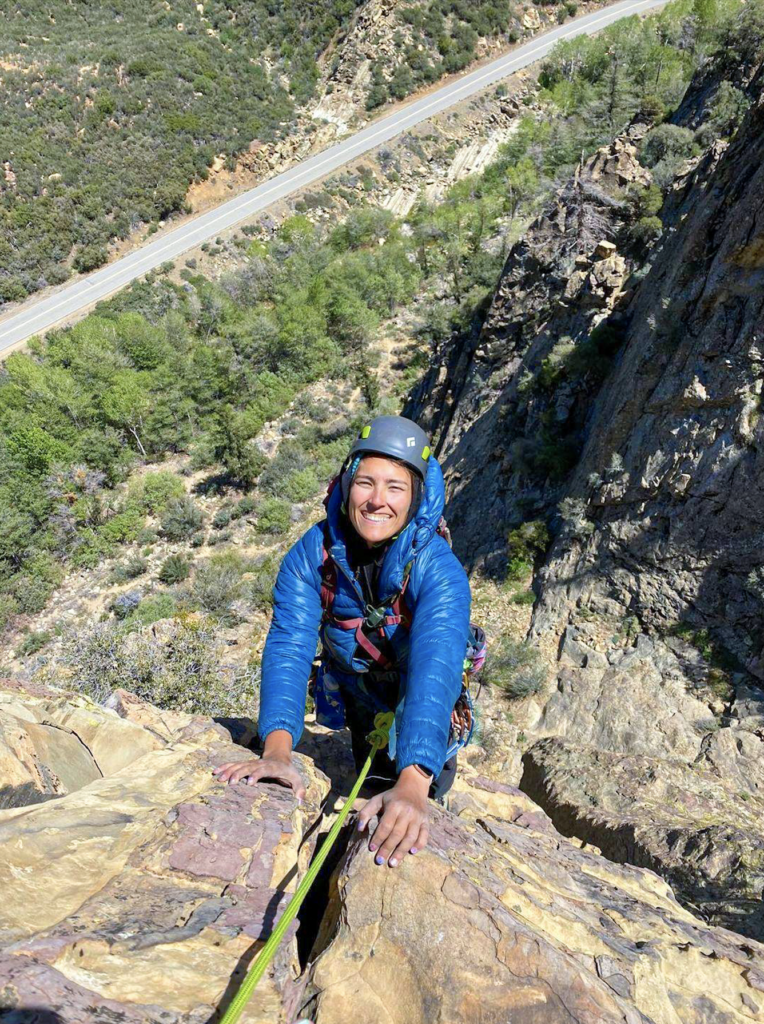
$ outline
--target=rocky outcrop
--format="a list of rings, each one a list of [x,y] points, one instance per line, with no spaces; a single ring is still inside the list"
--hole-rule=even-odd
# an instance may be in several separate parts
[[[375,866],[363,843],[352,843],[336,877],[336,888],[310,973],[305,1007],[320,1024],[342,1024],[355,1018],[373,1024],[427,1024],[435,1019],[457,1024],[592,1022],[740,1022],[760,1019],[764,1011],[764,977],[761,973],[763,946],[705,926],[677,904],[668,887],[649,871],[613,864],[562,839],[538,808],[530,821],[525,810],[527,799],[504,789],[501,818],[482,813],[457,818],[442,812],[433,817],[430,847],[393,871]]]
[[[674,225],[631,303],[622,359],[601,395],[569,493],[579,512],[578,529],[561,532],[539,577],[533,634],[540,639],[563,635],[556,692],[549,699],[534,734],[565,738],[564,748],[533,748],[526,758],[526,782],[561,827],[596,843],[616,858],[651,864],[674,883],[678,895],[707,916],[760,938],[763,934],[761,797],[764,792],[764,646],[764,598],[761,539],[764,522],[764,442],[760,414],[763,377],[764,269],[764,107],[761,72],[751,87],[758,98],[730,147],[715,147],[672,198]],[[636,784],[648,770],[656,780],[652,788],[676,796],[658,812],[649,787]],[[619,651],[608,636],[627,622],[630,626]]]
[[[65,697],[38,686],[35,694],[19,690],[9,682],[0,694],[0,808],[16,807],[39,802],[75,791],[95,780],[119,770],[141,755],[164,746],[163,740],[153,732],[120,717],[114,712],[100,707],[84,697]]]
[[[637,161],[637,145],[648,126],[637,125],[584,163],[510,253],[482,329],[471,337],[447,342],[434,356],[432,369],[413,396],[407,411],[435,436],[450,487],[449,518],[460,557],[471,566],[485,564],[494,570],[505,556],[507,527],[547,513],[564,492],[565,472],[579,449],[593,398],[601,382],[602,363],[596,352],[590,353],[592,366],[571,374],[566,368],[577,349],[590,343],[592,331],[623,303],[631,264],[614,244],[629,214],[623,196],[626,185],[648,185],[650,177]],[[606,344],[617,343],[620,323],[616,320]],[[480,495],[478,516],[475,495]]]
[[[55,704],[58,720],[80,728],[87,717],[92,751],[101,753],[103,774],[87,780],[80,774],[77,789],[42,794],[43,802],[0,811],[0,884],[3,894],[0,923],[0,1012],[39,1010],[62,1024],[110,1020],[202,1024],[230,999],[248,964],[261,946],[309,862],[313,846],[308,827],[318,821],[328,783],[306,758],[299,761],[309,789],[305,804],[297,808],[290,792],[274,784],[226,786],[211,774],[212,766],[247,755],[224,728],[210,719],[161,711],[122,692],[117,704],[133,721],[64,694],[22,698],[17,690],[5,694],[5,715],[31,726]],[[292,1021],[293,984],[300,973],[294,925],[243,1021]],[[59,747],[54,764],[62,771],[66,756]]]
[[[240,1020],[292,1023],[306,1014],[318,1024],[347,1021],[474,1024],[579,1022],[744,1024],[764,1016],[764,946],[704,924],[677,903],[668,886],[649,870],[616,865],[558,833],[545,813],[522,791],[479,774],[467,764],[460,773],[449,813],[433,806],[430,845],[394,870],[376,866],[364,840],[348,828],[326,902],[308,901],[298,928],[318,937],[312,947],[296,940],[295,921]],[[132,749],[133,759],[67,793],[0,811],[2,909],[0,913],[0,1015],[8,1021],[37,1019],[67,1024],[114,1021],[136,1024],[209,1024],[228,1003],[308,865],[321,825],[327,778],[303,755],[296,755],[309,792],[302,807],[279,785],[223,785],[210,774],[214,765],[244,756],[222,726],[204,717],[163,712],[121,690],[111,711],[85,705],[76,695],[43,691],[31,696],[15,688],[2,691],[7,713],[29,722],[54,702],[60,716],[92,715],[91,746],[97,749],[100,727],[114,744],[121,721],[124,758],[132,752],[127,738],[146,730],[160,745]],[[326,743],[315,741],[318,758]]]
[[[630,324],[621,362],[601,398],[570,493],[586,505],[586,516],[595,528],[586,536],[558,541],[544,576],[543,606],[536,619],[536,630],[554,629],[570,608],[584,604],[613,614],[636,615],[644,628],[664,632],[680,620],[697,629],[709,629],[744,669],[764,683],[764,590],[757,585],[762,563],[761,538],[764,525],[764,450],[760,409],[764,367],[761,336],[764,325],[763,140],[764,116],[759,75],[759,99],[730,147],[720,156],[712,152],[685,188],[675,223],[629,309]],[[616,456],[618,470],[608,480],[603,472]]]
[[[643,267],[619,248],[623,186],[647,182],[629,135],[594,156],[512,251],[480,335],[445,348],[412,408],[437,433],[452,493],[448,516],[467,562],[499,570],[507,563],[506,533],[523,521],[543,519],[555,540],[533,584],[536,601],[529,639],[549,655],[556,671],[523,724],[527,745],[549,736],[560,742],[527,753],[523,781],[563,831],[595,844],[614,859],[649,865],[673,882],[678,897],[703,915],[762,939],[762,815],[755,813],[764,792],[764,488],[764,351],[764,73],[747,71],[740,80],[753,104],[732,141],[716,140],[703,157],[682,168],[661,209],[664,233]],[[705,68],[676,117],[693,128],[704,122],[704,106],[726,72]],[[596,328],[614,342],[604,374],[597,373]],[[682,804],[661,803],[650,791],[675,794]],[[648,771],[654,783],[638,786]]]
[[[736,783],[712,771],[676,758],[654,758],[631,753],[612,753],[550,739],[538,741],[524,756],[523,789],[553,816],[556,825],[563,833],[594,845],[613,861],[649,867],[664,876],[685,904],[695,908],[706,919],[748,935],[762,935],[764,924],[764,836],[761,825],[764,814],[763,796],[738,789]]]

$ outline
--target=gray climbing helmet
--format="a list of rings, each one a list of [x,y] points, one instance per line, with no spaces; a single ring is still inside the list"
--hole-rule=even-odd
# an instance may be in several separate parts
[[[428,462],[431,453],[427,436],[417,424],[406,418],[398,416],[379,416],[363,427],[359,436],[354,443],[349,454],[349,459],[366,453],[392,457],[404,463],[416,472],[423,481],[426,477]]]

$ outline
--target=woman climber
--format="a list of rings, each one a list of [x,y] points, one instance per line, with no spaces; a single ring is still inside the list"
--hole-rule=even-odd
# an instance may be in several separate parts
[[[284,556],[274,590],[273,616],[263,655],[259,731],[264,747],[261,759],[224,764],[214,770],[221,782],[275,780],[291,786],[300,801],[305,789],[291,755],[303,732],[306,690],[319,638],[323,649],[315,682],[317,719],[335,728],[349,725],[355,761],[359,771],[369,752],[367,736],[379,711],[395,711],[389,748],[378,752],[369,776],[386,789],[369,799],[359,814],[358,828],[363,830],[375,815],[380,818],[368,845],[379,863],[395,867],[405,855],[422,849],[428,841],[428,796],[442,800],[456,773],[454,728],[458,729],[465,652],[470,640],[470,592],[466,573],[439,531],[445,498],[443,476],[422,429],[404,417],[380,416],[363,428],[326,499],[327,518],[309,529]]]

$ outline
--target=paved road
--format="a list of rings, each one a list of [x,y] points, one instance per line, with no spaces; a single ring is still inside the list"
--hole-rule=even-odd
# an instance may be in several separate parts
[[[625,0],[560,26],[484,66],[407,105],[273,178],[154,240],[128,255],[38,301],[31,300],[13,315],[0,322],[0,353],[55,324],[128,285],[131,281],[268,207],[273,203],[319,180],[343,165],[421,122],[544,57],[559,40],[598,31],[623,17],[662,6],[667,0]]]

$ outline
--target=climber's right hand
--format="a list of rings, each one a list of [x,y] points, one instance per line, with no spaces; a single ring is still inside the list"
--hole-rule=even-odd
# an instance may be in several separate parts
[[[262,758],[236,762],[227,762],[213,769],[213,773],[219,781],[234,784],[246,779],[247,785],[254,785],[261,781],[270,780],[280,782],[291,787],[299,803],[305,798],[306,790],[301,777],[292,760],[291,755],[275,754],[264,754]]]

